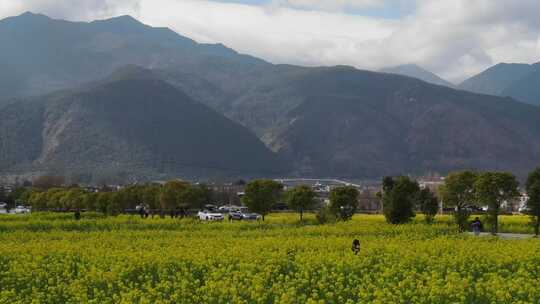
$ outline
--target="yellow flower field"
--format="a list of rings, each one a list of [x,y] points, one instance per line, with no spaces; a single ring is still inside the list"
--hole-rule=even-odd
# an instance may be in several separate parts
[[[438,224],[426,225],[418,219],[412,224],[397,226],[386,224],[381,216],[356,215],[352,222],[315,226],[310,217],[305,225],[298,224],[297,215],[289,214],[270,215],[265,223],[202,223],[192,220],[164,219],[140,219],[134,216],[103,218],[97,215],[85,215],[80,222],[73,221],[70,215],[34,214],[30,216],[0,216],[0,303],[540,303],[540,239],[507,240],[459,235],[449,218],[437,218]],[[527,231],[528,217],[501,217],[503,223]],[[350,249],[353,238],[360,238],[362,249],[356,257]]]

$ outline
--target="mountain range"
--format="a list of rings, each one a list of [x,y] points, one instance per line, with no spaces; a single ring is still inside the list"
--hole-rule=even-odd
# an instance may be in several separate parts
[[[468,79],[459,85],[460,89],[466,90],[477,93],[495,95],[504,97],[508,96],[520,101],[536,105],[540,105],[540,63],[535,64],[505,63],[500,63],[484,71],[479,74]]]
[[[379,70],[379,72],[396,74],[400,75],[407,76],[419,79],[429,83],[450,87],[455,87],[452,83],[443,79],[437,75],[415,64],[407,64],[405,65],[401,65],[393,67],[385,68]]]
[[[398,174],[420,174],[430,171],[444,172],[466,168],[510,170],[520,175],[540,163],[540,108],[507,98],[456,90],[421,68],[402,67],[375,73],[346,66],[326,67],[307,67],[273,64],[251,56],[241,54],[220,44],[201,44],[167,29],[147,26],[128,16],[92,22],[68,22],[30,13],[0,20],[0,99],[4,101],[0,113],[0,172],[7,174],[35,174],[58,170],[72,174],[89,175],[92,181],[111,174],[140,179],[166,178],[173,176],[196,177],[229,176],[296,176],[370,178]]]
[[[156,178],[179,175],[186,177],[198,177],[219,174],[225,176],[244,176],[271,175],[279,173],[284,169],[277,156],[264,146],[260,140],[248,130],[204,105],[194,101],[178,89],[154,76],[152,72],[141,68],[131,66],[121,69],[108,78],[80,88],[52,93],[41,97],[25,99],[5,106],[0,114],[0,167],[7,171],[44,173],[57,171],[72,176],[83,175],[83,180],[98,180],[114,176],[135,177],[142,174],[148,177]]]

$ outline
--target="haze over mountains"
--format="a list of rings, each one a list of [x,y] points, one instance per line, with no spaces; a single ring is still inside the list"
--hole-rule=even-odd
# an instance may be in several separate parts
[[[511,170],[519,174],[540,163],[540,108],[510,99],[455,90],[447,83],[426,71],[415,67],[402,67],[381,73],[360,70],[345,66],[318,68],[271,64],[260,59],[238,53],[222,45],[199,44],[167,29],[149,27],[127,16],[88,23],[53,20],[45,16],[28,13],[0,21],[0,97],[5,105],[0,112],[0,172],[7,174],[33,174],[56,170],[89,176],[92,181],[103,175],[120,175],[142,179],[176,176],[212,177],[217,175],[238,176],[274,176],[283,175],[375,178],[389,174],[420,174],[430,171],[445,173],[449,170],[468,168]],[[494,93],[501,84],[513,82],[499,92],[510,90],[516,83],[500,76],[495,82],[488,76],[484,86],[475,86],[476,80],[467,81],[470,90],[481,87],[484,93]],[[523,70],[522,83],[534,83],[538,79]],[[426,81],[395,74],[408,74]]]
[[[380,72],[387,73],[391,73],[400,75],[407,76],[419,79],[429,83],[451,87],[454,87],[454,85],[448,81],[445,80],[433,73],[414,64],[408,64],[406,65],[402,65],[394,67],[384,68],[380,70]]]

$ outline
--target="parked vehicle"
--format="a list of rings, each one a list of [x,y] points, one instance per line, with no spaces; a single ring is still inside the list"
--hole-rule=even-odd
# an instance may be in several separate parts
[[[256,213],[242,213],[242,220],[261,220],[262,218],[262,216]]]
[[[216,205],[211,204],[207,204],[204,206],[205,210],[210,211],[217,211],[218,209]]]
[[[0,214],[5,214],[9,213],[7,211],[7,204],[2,202],[0,202]]]
[[[229,215],[230,219],[235,220],[242,220],[243,218],[243,216],[242,212],[234,210],[228,213],[228,217]]]
[[[215,212],[207,210],[203,210],[205,211],[199,211],[198,213],[198,217],[200,220],[209,221],[220,221],[224,219],[224,217],[222,213]]]
[[[218,208],[219,212],[225,213],[236,212],[247,212],[247,207],[231,205],[223,205]]]
[[[26,214],[31,212],[31,210],[30,208],[25,206],[19,205],[20,206],[16,206],[14,209],[10,210],[10,213],[13,214]]]

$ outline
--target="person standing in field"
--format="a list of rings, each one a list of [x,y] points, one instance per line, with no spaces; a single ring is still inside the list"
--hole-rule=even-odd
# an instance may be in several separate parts
[[[357,255],[360,251],[360,241],[357,239],[355,239],[352,244],[352,248],[351,248],[354,254]]]
[[[77,209],[74,214],[74,217],[76,221],[79,221],[81,218],[81,214],[79,209]]]
[[[478,236],[480,233],[482,229],[482,223],[479,218],[480,217],[476,217],[474,221],[471,224],[472,229],[475,236]]]

